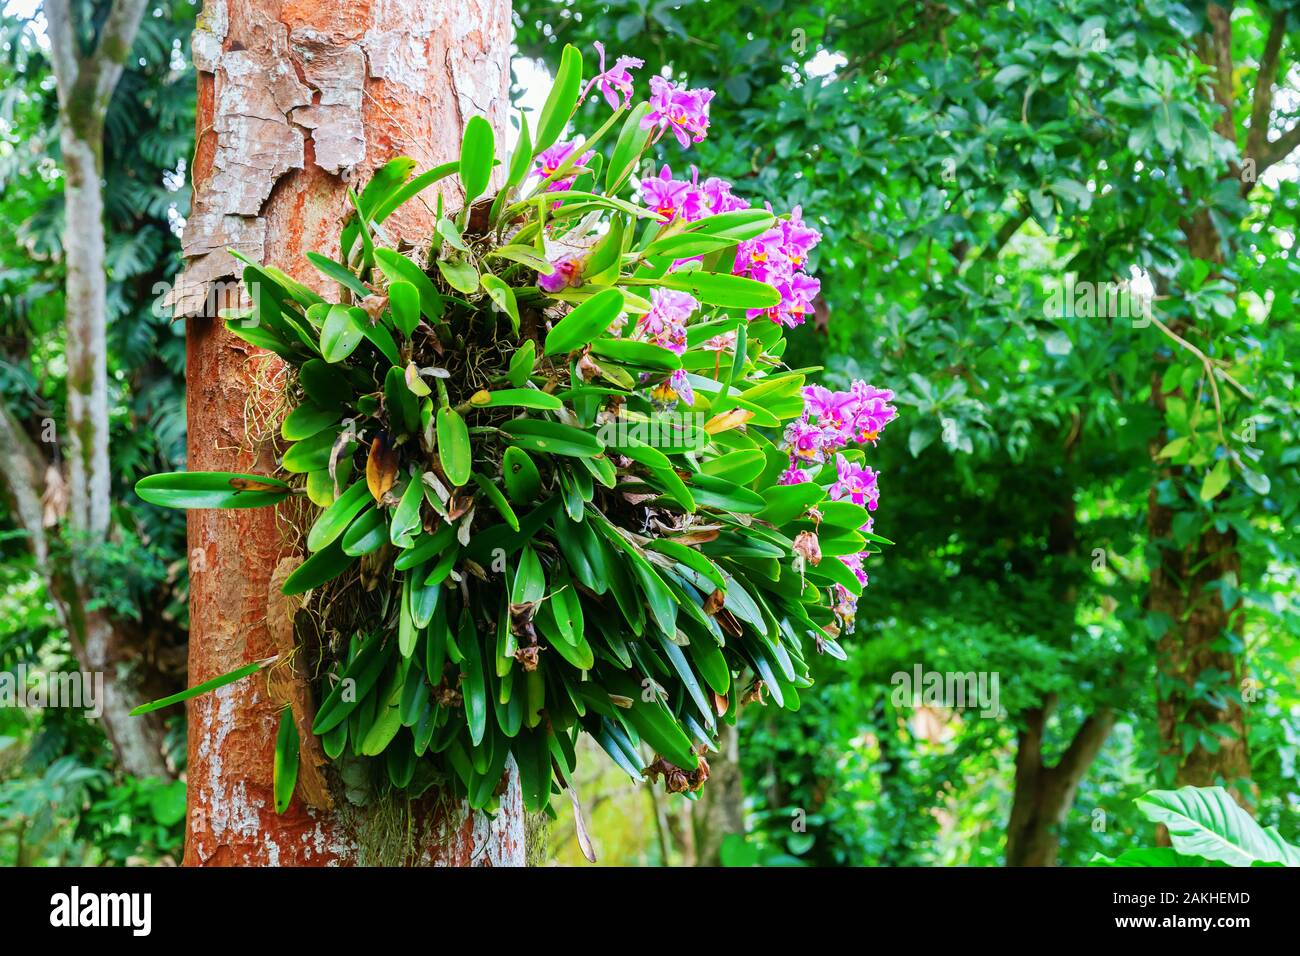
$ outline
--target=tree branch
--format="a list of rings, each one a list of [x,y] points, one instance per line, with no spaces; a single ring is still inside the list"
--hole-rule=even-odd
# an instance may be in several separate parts
[[[0,466],[12,512],[20,528],[27,533],[38,570],[48,575],[49,567],[49,548],[43,521],[44,510],[42,500],[45,488],[44,472],[47,464],[32,441],[6,404],[0,403],[0,447],[3,451]]]
[[[1065,787],[1067,793],[1073,790],[1084,773],[1095,759],[1110,733],[1115,721],[1115,713],[1108,708],[1100,708],[1086,718],[1059,761],[1047,771],[1056,783]]]
[[[100,33],[92,59],[94,75],[96,104],[105,109],[119,80],[143,16],[147,0],[115,0]]]
[[[50,42],[50,56],[60,106],[66,110],[69,104],[69,98],[81,75],[81,59],[77,47],[73,14],[69,7],[68,0],[43,0],[43,8],[47,24],[47,32]]]
[[[1285,158],[1300,145],[1300,123],[1297,123],[1284,133],[1276,140],[1265,144],[1261,151],[1262,155],[1257,159],[1257,173],[1261,173],[1270,166]]]
[[[89,119],[97,123],[102,122],[108,103],[119,80],[143,16],[147,0],[115,0],[101,29],[93,51],[89,56],[82,56],[78,48],[74,13],[66,0],[43,0],[51,51],[51,58],[60,105],[66,114],[77,110],[80,115],[71,118],[77,120]],[[91,115],[84,115],[88,108]]]
[[[1209,40],[1210,49],[1202,51],[1202,60],[1212,60],[1215,71],[1215,81],[1212,86],[1215,101],[1222,109],[1214,127],[1222,136],[1235,144],[1237,140],[1233,114],[1233,99],[1234,85],[1232,51],[1231,13],[1223,4],[1210,2],[1206,8],[1206,15],[1211,28],[1210,36],[1203,40]]]
[[[1273,104],[1273,87],[1276,77],[1287,17],[1287,12],[1283,10],[1274,14],[1260,61],[1252,96],[1252,108],[1245,152],[1247,157],[1258,160],[1263,147],[1267,144],[1267,132]]]

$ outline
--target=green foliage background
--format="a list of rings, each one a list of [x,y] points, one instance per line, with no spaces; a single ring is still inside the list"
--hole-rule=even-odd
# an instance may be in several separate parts
[[[818,689],[796,716],[746,711],[739,740],[748,835],[727,842],[725,860],[826,865],[1001,864],[1018,734],[1025,712],[1055,698],[1046,747],[1050,762],[1098,705],[1121,715],[1059,831],[1066,865],[1150,842],[1151,826],[1131,798],[1172,783],[1173,765],[1158,745],[1155,643],[1170,623],[1143,607],[1154,550],[1144,523],[1153,468],[1148,445],[1183,437],[1188,486],[1161,484],[1160,499],[1180,508],[1172,534],[1183,543],[1212,525],[1237,531],[1242,572],[1218,585],[1225,608],[1243,599],[1225,641],[1262,689],[1246,713],[1258,819],[1294,843],[1300,835],[1297,563],[1297,266],[1293,246],[1300,195],[1295,165],[1279,164],[1245,198],[1224,172],[1240,155],[1212,130],[1216,117],[1195,48],[1206,14],[1202,3],[1017,0],[1016,4],[878,2],[517,0],[518,51],[553,70],[564,42],[645,57],[638,79],[662,71],[717,90],[709,139],[670,165],[728,178],[747,199],[803,208],[825,236],[814,261],[826,309],[791,339],[790,364],[823,364],[842,385],[855,376],[898,390],[901,415],[875,451],[883,495],[875,530],[899,543],[871,574],[848,664],[819,664]],[[115,475],[121,492],[139,476],[183,461],[182,338],[153,311],[153,285],[176,270],[172,216],[187,213],[187,191],[164,185],[191,151],[195,84],[184,49],[195,7],[181,0],[146,18],[131,66],[112,104],[106,145]],[[11,241],[0,244],[0,392],[25,421],[61,420],[60,189],[53,94],[47,64],[21,21],[5,18],[0,105],[0,215]],[[102,735],[76,718],[0,709],[0,862],[115,862],[177,853],[180,835],[172,784],[135,782],[115,774]],[[1048,311],[1045,304],[1070,276],[1095,283],[1126,279],[1133,264],[1150,271],[1161,320],[1181,323],[1251,394],[1223,387],[1223,429],[1238,456],[1222,498],[1196,504],[1220,457],[1217,422],[1198,359],[1148,324]],[[127,535],[105,556],[102,593],[120,614],[184,615],[183,524],[178,514],[145,507],[119,495]],[[581,781],[591,829],[605,864],[690,862],[690,824],[679,804],[626,787],[613,770]],[[55,668],[70,655],[31,571],[21,538],[2,535],[0,665],[33,659]],[[918,663],[931,670],[998,671],[1004,712],[998,719],[896,708],[890,678]],[[1272,10],[1267,3],[1238,3],[1232,22],[1240,130]],[[1183,225],[1197,210],[1209,213],[1224,242],[1221,274],[1187,254]],[[1278,83],[1295,100],[1300,23],[1292,13]],[[1197,399],[1161,419],[1150,401],[1154,377]],[[1054,553],[1048,530],[1063,509],[1075,515],[1075,553]],[[552,829],[554,858],[579,859],[564,819]],[[1183,746],[1215,742],[1219,729],[1186,723]],[[1196,690],[1207,698],[1238,690],[1207,673]],[[1294,123],[1290,101],[1280,96],[1276,122]]]

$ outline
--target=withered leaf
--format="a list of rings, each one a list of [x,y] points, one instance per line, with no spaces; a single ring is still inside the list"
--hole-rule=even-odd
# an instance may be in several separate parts
[[[597,859],[583,816],[582,810],[575,787],[570,786],[568,790],[571,800],[576,833],[581,850],[588,861],[596,864]]]
[[[716,528],[712,529],[703,529],[676,536],[670,539],[679,544],[687,546],[692,546],[713,541],[718,537],[719,531]]]
[[[476,496],[472,494],[467,495],[453,494],[448,501],[446,518],[449,523],[453,523],[471,510]]]
[[[398,462],[395,450],[390,447],[385,435],[381,433],[372,440],[367,461],[366,472],[367,485],[375,501],[381,501],[384,495],[394,484],[397,478]]]
[[[742,635],[743,631],[742,627],[738,619],[733,613],[722,607],[715,616],[724,631],[734,636],[738,637]]]
[[[738,427],[754,416],[751,411],[740,408],[734,408],[717,415],[707,421],[704,426],[704,430],[711,435]]]
[[[238,491],[282,491],[284,490],[282,485],[268,483],[242,478],[231,478],[228,482],[231,487]]]

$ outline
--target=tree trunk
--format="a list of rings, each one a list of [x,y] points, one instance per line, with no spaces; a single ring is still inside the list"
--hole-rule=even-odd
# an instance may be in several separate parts
[[[738,750],[739,728],[719,722],[718,752],[708,754],[709,779],[698,800],[691,805],[691,820],[695,838],[696,866],[718,866],[722,864],[720,853],[723,840],[729,834],[745,834],[743,781]]]
[[[270,473],[274,469],[281,362],[229,334],[214,314],[225,296],[213,289],[239,274],[229,246],[325,292],[327,284],[303,258],[307,250],[336,255],[340,224],[350,208],[346,188],[398,154],[410,155],[424,168],[456,158],[465,120],[484,113],[503,140],[508,92],[509,3],[505,0],[439,0],[432,2],[281,0],[208,0],[192,40],[199,85],[193,212],[183,239],[188,268],[174,295],[178,315],[187,316],[189,469]],[[307,807],[298,793],[284,815],[275,814],[270,785],[279,701],[259,674],[190,702],[187,865],[344,865],[379,862],[516,865],[524,863],[524,814],[515,770],[494,820],[432,800],[421,801],[409,820],[391,802],[359,808],[343,798],[330,809]],[[196,683],[280,651],[267,625],[268,595],[277,563],[294,554],[283,508],[240,511],[191,511],[188,519],[191,574],[190,681]],[[388,242],[420,241],[432,233],[433,215],[417,200],[383,223]],[[449,209],[460,204],[457,194],[446,193]]]
[[[1025,727],[1018,732],[1012,807],[1007,826],[1007,866],[1056,866],[1060,842],[1059,828],[1071,809],[1079,783],[1099,753],[1114,725],[1114,715],[1109,709],[1099,708],[1086,718],[1056,765],[1049,767],[1043,763],[1044,728],[1058,701],[1051,695],[1041,705],[1024,713]],[[1051,518],[1048,534],[1049,567],[1062,583],[1058,595],[1061,605],[1062,637],[1067,643],[1076,627],[1078,590],[1074,577],[1077,552],[1077,514],[1072,489],[1063,495]],[[1073,428],[1063,447],[1067,462],[1072,459],[1079,431]]]
[[[1114,724],[1114,714],[1108,710],[1100,710],[1086,718],[1057,765],[1049,767],[1042,762],[1043,730],[1055,702],[1050,699],[1043,707],[1025,713],[1026,726],[1018,735],[1013,805],[1007,829],[1006,862],[1008,866],[1056,866],[1059,849],[1059,828],[1072,806],[1078,786],[1087,770],[1100,751]]]
[[[21,506],[14,511],[28,535],[37,564],[82,668],[103,677],[104,700],[103,723],[121,769],[138,776],[170,776],[163,753],[163,726],[160,718],[130,719],[128,710],[146,697],[139,649],[130,632],[101,610],[91,610],[93,565],[85,559],[108,542],[111,506],[107,356],[107,298],[102,185],[103,135],[106,112],[143,14],[145,0],[118,0],[108,11],[90,52],[83,53],[79,39],[82,29],[67,0],[46,0],[44,7],[50,41],[50,56],[58,94],[65,219],[62,241],[66,274],[66,426],[68,554],[51,547],[45,531],[52,523],[38,506],[49,484],[49,468],[18,422],[6,412],[3,428],[12,466],[6,478],[11,498]]]
[[[1175,785],[1226,785],[1248,810],[1251,773],[1244,714],[1240,694],[1241,660],[1222,645],[1236,607],[1225,608],[1217,584],[1222,578],[1236,579],[1240,567],[1235,531],[1208,529],[1179,549],[1173,545],[1172,525],[1178,510],[1161,503],[1160,485],[1167,481],[1180,488],[1190,481],[1185,469],[1168,466],[1159,456],[1165,437],[1157,436],[1150,444],[1153,478],[1148,498],[1148,540],[1158,548],[1159,559],[1152,565],[1145,609],[1163,614],[1167,628],[1156,647],[1158,693],[1157,718],[1162,753],[1176,764]],[[1235,142],[1234,77],[1230,15],[1225,7],[1211,2],[1206,8],[1210,31],[1200,39],[1199,57],[1212,72],[1211,93],[1221,112],[1214,128],[1222,137]],[[1275,17],[1260,65],[1252,111],[1254,123],[1248,141],[1253,152],[1264,151],[1272,98],[1271,86],[1286,20]],[[1212,272],[1219,272],[1224,262],[1222,239],[1207,209],[1196,210],[1183,224],[1189,254],[1212,264]],[[1231,734],[1215,735],[1215,750],[1206,749],[1199,735],[1189,748],[1184,746],[1183,733],[1188,727],[1207,728],[1214,723],[1230,728]],[[1218,704],[1199,693],[1195,686],[1207,668],[1226,675]],[[1166,398],[1161,389],[1162,367],[1153,372],[1151,401],[1163,420]],[[1170,331],[1182,336],[1187,330],[1181,322],[1173,322]]]

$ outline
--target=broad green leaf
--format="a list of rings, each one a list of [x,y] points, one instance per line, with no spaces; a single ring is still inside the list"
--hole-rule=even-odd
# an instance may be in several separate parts
[[[752,490],[717,477],[697,473],[691,479],[691,492],[697,504],[704,507],[711,507],[738,513],[763,513],[766,505],[764,498]]]
[[[441,524],[435,532],[418,536],[412,546],[398,555],[394,562],[394,569],[403,570],[413,568],[441,555],[456,536],[454,525]]]
[[[360,557],[374,552],[387,543],[389,538],[387,512],[379,507],[372,506],[367,509],[347,528],[341,539],[342,551],[350,557]]]
[[[500,490],[484,475],[474,473],[471,477],[498,511],[507,524],[515,531],[519,531],[519,521],[514,511]]]
[[[277,504],[291,493],[289,486],[278,479],[264,476],[219,472],[172,472],[147,476],[136,483],[135,491],[141,499],[152,504],[175,508],[203,508],[207,509],[260,507]]]
[[[371,290],[350,270],[339,263],[314,251],[310,251],[305,254],[308,259],[322,275],[333,280],[359,297],[364,298],[371,294]]]
[[[775,217],[764,209],[750,208],[712,215],[695,221],[687,226],[687,233],[741,241],[753,238],[775,225]]]
[[[283,457],[281,465],[284,470],[293,473],[306,473],[328,468],[331,452],[340,433],[335,429],[329,428],[290,446]],[[353,443],[350,443],[339,457],[343,458],[348,456]]]
[[[572,351],[590,342],[593,338],[602,335],[623,309],[623,296],[617,289],[605,289],[580,304],[556,323],[546,336],[544,354],[548,356]]]
[[[385,407],[388,413],[389,427],[396,433],[405,432],[409,434],[419,433],[420,427],[419,399],[408,386],[405,370],[395,366],[388,369],[384,382]]]
[[[352,400],[353,390],[342,370],[320,359],[311,359],[303,364],[298,371],[298,379],[308,397],[319,407],[340,408]]]
[[[1210,501],[1217,497],[1227,486],[1231,477],[1230,467],[1228,459],[1224,458],[1219,460],[1206,476],[1203,482],[1200,492],[1201,501]]]
[[[299,594],[319,586],[336,577],[349,567],[355,558],[344,553],[341,542],[335,542],[312,555],[290,574],[281,587],[281,592],[286,595]]]
[[[650,103],[643,102],[636,105],[626,118],[616,142],[606,174],[606,192],[612,195],[616,193],[635,168],[637,161],[649,138],[651,129],[641,129],[641,121],[650,110]]]
[[[282,437],[290,441],[296,441],[308,438],[337,423],[341,417],[341,411],[337,408],[323,408],[310,403],[304,403],[291,411],[282,422],[281,429]]]
[[[309,551],[316,552],[334,542],[346,529],[371,500],[367,483],[363,480],[357,480],[318,516],[308,534],[307,547]]]
[[[658,279],[644,281],[666,288],[687,292],[703,304],[734,308],[757,309],[774,307],[780,303],[781,295],[773,286],[745,277],[696,271],[671,273]]]
[[[520,114],[520,130],[515,149],[512,155],[504,192],[522,183],[531,169],[533,153],[532,144],[526,115]]]
[[[376,262],[390,281],[406,281],[415,286],[419,295],[421,311],[431,319],[437,319],[441,317],[443,309],[441,298],[432,282],[425,273],[408,258],[393,250],[379,247],[375,252]]]
[[[1263,828],[1233,800],[1223,787],[1198,788],[1189,786],[1170,791],[1153,790],[1135,801],[1142,813],[1151,821],[1166,825],[1174,849],[1182,854],[1220,861],[1233,866],[1250,866],[1256,863],[1278,863],[1288,866],[1300,866],[1300,848],[1286,842],[1275,828]]]
[[[528,504],[536,500],[540,487],[540,474],[535,463],[522,448],[511,446],[505,450],[502,463],[502,478],[510,498],[517,504]]]
[[[471,263],[464,261],[439,259],[436,264],[441,274],[451,287],[467,295],[477,291],[479,284],[479,276],[477,271]]]
[[[506,313],[510,319],[513,332],[518,335],[520,327],[520,318],[515,294],[513,289],[497,276],[490,273],[484,272],[479,276],[479,281],[495,306]]]
[[[521,551],[510,590],[510,601],[514,604],[530,603],[540,601],[545,594],[546,588],[546,581],[540,560],[531,545],[526,544]]]
[[[338,363],[352,354],[364,336],[363,330],[354,313],[349,307],[342,305],[334,305],[330,308],[321,331],[320,340],[322,355],[327,362]]]
[[[452,161],[433,168],[412,179],[390,195],[378,202],[371,212],[371,222],[380,224],[397,208],[432,184],[457,172],[459,168],[459,161]]]
[[[766,464],[766,459],[762,451],[756,449],[735,451],[720,456],[704,463],[702,469],[704,473],[723,478],[737,484],[747,485],[761,474]]]
[[[463,136],[459,170],[460,177],[465,193],[465,203],[467,207],[485,191],[489,183],[494,157],[495,142],[491,124],[483,117],[475,115],[467,122]]]
[[[603,444],[594,435],[571,426],[548,421],[527,419],[515,419],[501,425],[502,430],[510,437],[511,443],[526,450],[578,457],[582,457],[600,454],[604,449]]]
[[[507,380],[516,388],[522,387],[531,375],[535,365],[536,353],[536,346],[534,340],[528,339],[519,346],[512,355],[507,370]]]
[[[399,331],[409,339],[420,321],[420,302],[419,293],[414,284],[404,280],[398,280],[389,282],[388,293],[394,324]]]
[[[1158,847],[1154,848],[1130,848],[1123,851],[1118,857],[1110,858],[1100,853],[1095,854],[1087,865],[1101,867],[1155,867],[1222,866],[1217,861],[1211,862],[1198,857],[1189,857],[1169,847]]]
[[[472,462],[472,448],[466,424],[459,414],[452,408],[444,406],[438,410],[436,420],[437,442],[440,462],[447,479],[458,488],[470,480]]]
[[[442,217],[437,224],[437,232],[454,248],[466,253],[470,251],[464,240],[460,229],[449,219]]]
[[[277,814],[282,814],[287,810],[293,795],[298,776],[300,755],[299,738],[293,715],[292,707],[286,706],[281,710],[273,763],[273,785],[274,803]]]
[[[798,517],[824,498],[826,492],[814,482],[807,482],[802,484],[775,486],[763,490],[762,495],[766,505],[757,514],[760,519],[779,526]]]
[[[535,155],[550,147],[561,135],[576,105],[582,81],[583,66],[581,52],[573,45],[566,45],[563,50],[559,67],[550,93],[540,113],[533,151]]]
[[[469,402],[471,406],[478,408],[503,407],[521,407],[545,410],[560,410],[563,406],[563,402],[553,394],[530,388],[511,388],[513,389],[480,390],[470,397]]]
[[[670,350],[649,342],[636,341],[629,339],[597,338],[591,344],[591,352],[599,357],[620,363],[658,371],[674,371],[682,367],[681,358]]]
[[[408,483],[390,519],[389,531],[390,541],[395,547],[410,548],[414,543],[414,534],[421,529],[420,508],[424,499],[422,482],[413,477]]]
[[[554,272],[554,268],[548,260],[538,254],[536,250],[528,246],[511,244],[494,250],[488,254],[488,258],[497,257],[505,258],[526,265],[544,275],[549,275]]]

